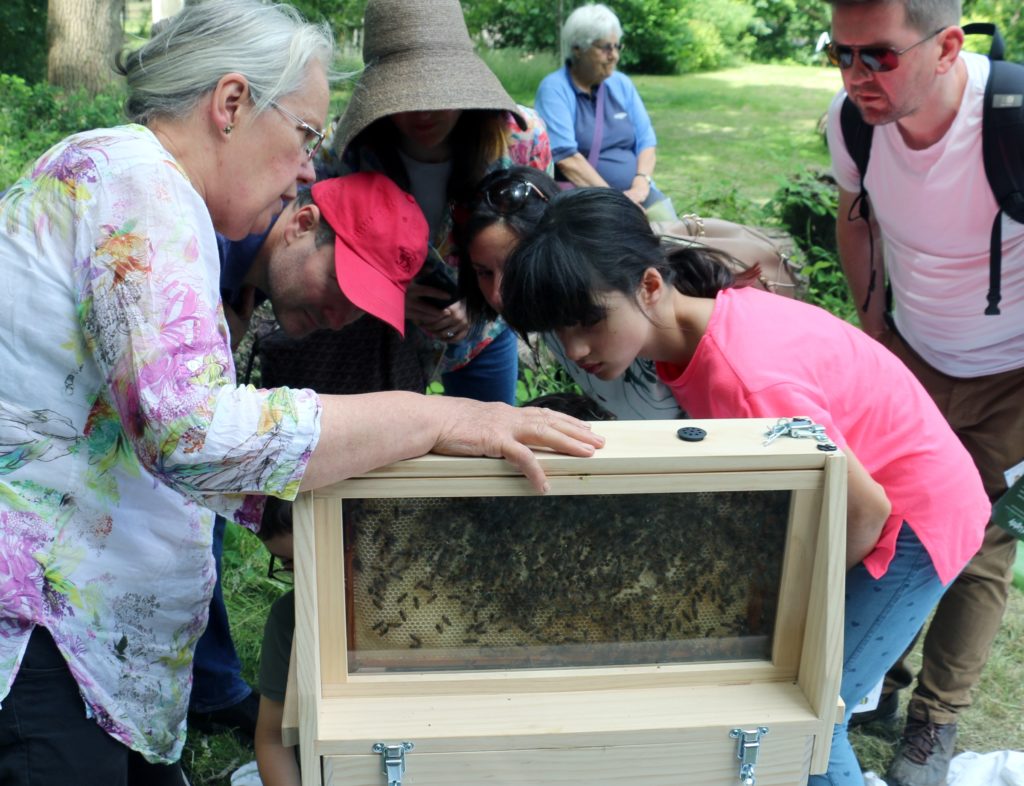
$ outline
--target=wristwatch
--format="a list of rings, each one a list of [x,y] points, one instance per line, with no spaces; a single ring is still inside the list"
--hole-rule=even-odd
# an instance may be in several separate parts
[[[634,177],[640,177],[644,178],[647,182],[649,186],[653,186],[653,180],[650,174],[642,173],[638,171]]]

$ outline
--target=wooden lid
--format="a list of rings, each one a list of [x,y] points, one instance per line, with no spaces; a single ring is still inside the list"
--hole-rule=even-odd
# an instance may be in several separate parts
[[[593,423],[594,430],[606,438],[606,445],[591,458],[583,458],[538,451],[540,461],[547,475],[608,475],[757,470],[821,469],[827,457],[837,453],[818,450],[815,440],[781,437],[764,447],[765,432],[777,419],[668,420],[662,421],[610,421]],[[360,477],[367,478],[398,478],[507,476],[519,474],[515,467],[501,459],[470,457],[453,457],[429,454],[380,468]],[[685,441],[676,435],[680,428],[700,428],[707,433],[701,441]]]

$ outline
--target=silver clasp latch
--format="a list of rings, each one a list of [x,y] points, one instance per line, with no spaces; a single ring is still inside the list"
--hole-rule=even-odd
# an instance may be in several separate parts
[[[761,726],[753,730],[745,730],[737,728],[730,731],[730,737],[737,739],[737,757],[741,763],[739,771],[740,780],[743,786],[755,786],[755,775],[754,771],[758,756],[760,739],[769,732],[769,728]]]
[[[414,749],[415,745],[411,742],[404,742],[394,745],[389,745],[378,741],[372,747],[372,752],[382,754],[388,786],[401,786],[402,778],[405,771],[405,753]]]
[[[775,425],[765,431],[765,438],[761,446],[767,446],[783,435],[793,438],[810,438],[816,441],[819,450],[831,452],[837,450],[836,444],[827,436],[824,426],[815,423],[808,417],[795,417],[793,418],[779,418]]]

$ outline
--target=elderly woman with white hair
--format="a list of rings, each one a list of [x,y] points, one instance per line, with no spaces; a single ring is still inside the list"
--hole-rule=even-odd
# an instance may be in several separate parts
[[[629,78],[616,69],[623,46],[623,31],[617,16],[604,4],[587,4],[574,10],[563,25],[560,42],[565,66],[543,78],[535,98],[535,107],[546,124],[558,176],[568,186],[609,186],[625,193],[631,200],[647,209],[658,205],[657,219],[675,218],[669,199],[656,188],[653,177],[656,163],[656,137],[649,117],[637,90]]]
[[[79,786],[181,784],[177,760],[183,747],[193,648],[204,627],[215,574],[210,546],[214,512],[256,529],[267,495],[286,498],[427,450],[506,456],[542,490],[545,478],[527,443],[588,456],[600,442],[582,423],[555,413],[401,393],[346,397],[318,396],[311,391],[237,386],[219,284],[218,232],[234,240],[262,230],[314,173],[311,160],[323,138],[334,44],[328,28],[307,24],[291,7],[250,0],[218,0],[189,5],[120,63],[128,85],[127,111],[134,124],[73,134],[43,155],[0,201],[0,440],[0,782],[7,786],[72,782]]]

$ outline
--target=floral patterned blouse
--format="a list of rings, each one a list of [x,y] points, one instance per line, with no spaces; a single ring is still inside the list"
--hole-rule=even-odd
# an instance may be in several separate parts
[[[509,113],[506,120],[505,150],[488,166],[486,174],[497,169],[506,169],[514,165],[530,166],[554,175],[550,144],[543,120],[534,110],[520,105],[517,111],[526,121],[526,128],[521,130],[513,114]],[[433,339],[421,330],[416,330],[419,340],[433,342],[438,353],[443,352],[437,370],[442,373],[455,370],[464,366],[480,353],[493,339],[507,328],[506,322],[499,319],[474,327],[467,339],[457,344],[447,344]],[[372,149],[351,147],[344,152],[335,150],[329,138],[322,148],[317,163],[318,177],[333,177],[360,171],[383,171],[384,167]],[[458,277],[458,262],[453,235],[453,216],[448,210],[431,244],[452,269],[453,277]]]
[[[40,624],[50,632],[80,687],[86,711],[112,736],[153,761],[176,761],[182,748],[194,645],[203,629],[215,577],[210,545],[214,512],[251,527],[259,521],[264,493],[292,499],[319,435],[320,403],[314,392],[238,387],[219,292],[219,264],[215,233],[205,205],[173,158],[144,126],[125,126],[73,135],[48,151],[0,201],[0,491],[0,705],[11,689],[33,628]]]

